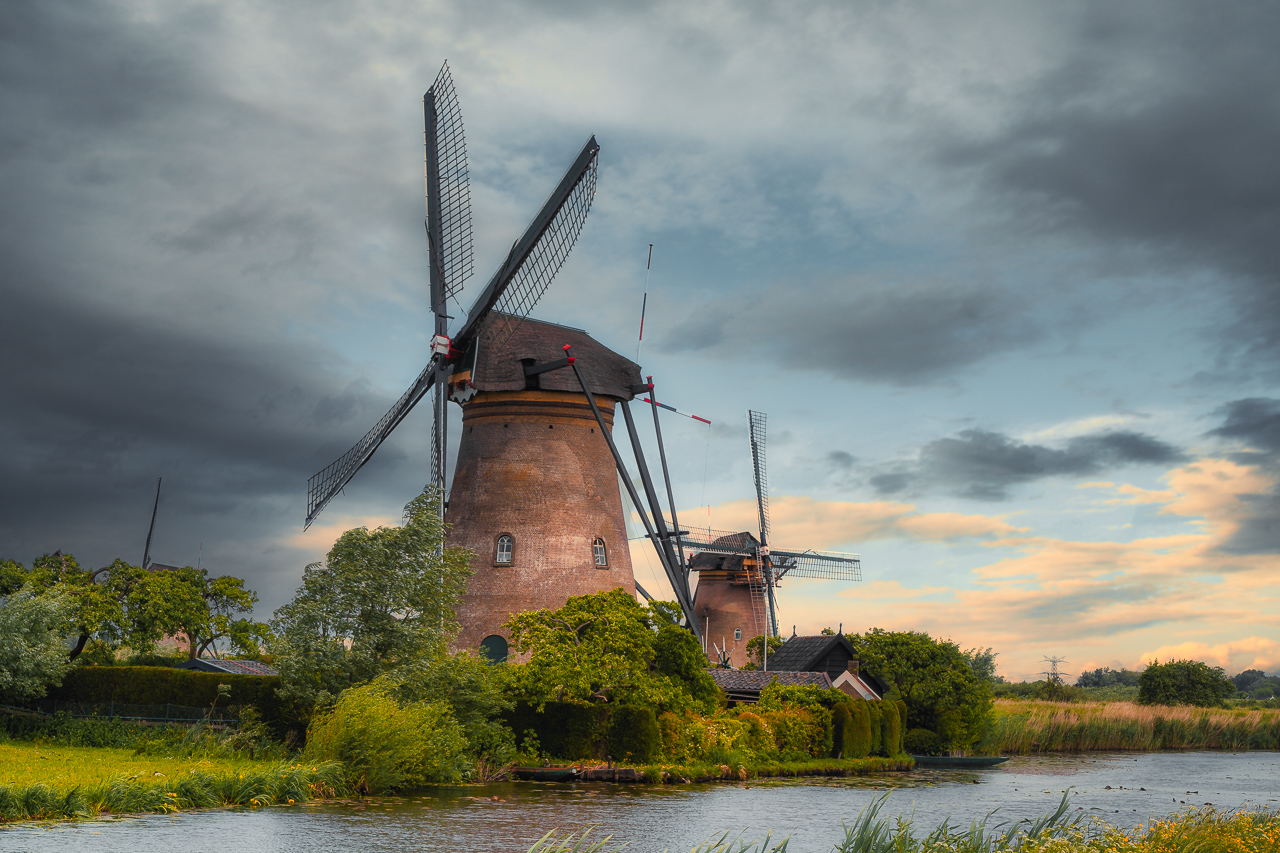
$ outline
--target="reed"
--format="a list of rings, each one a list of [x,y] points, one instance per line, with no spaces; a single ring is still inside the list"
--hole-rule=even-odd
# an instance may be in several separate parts
[[[1255,749],[1272,750],[1280,748],[1280,710],[1208,709],[1180,706],[1143,706],[1128,702],[1052,702],[1033,700],[996,700],[994,727],[979,748],[983,751],[1016,754],[1048,752],[1141,751],[1177,749],[1246,750]]]
[[[1056,811],[1037,820],[993,824],[993,815],[964,827],[954,827],[947,821],[921,836],[909,817],[884,818],[878,813],[886,800],[879,798],[863,809],[851,825],[846,826],[844,838],[830,848],[833,853],[1048,853],[1178,853],[1196,851],[1219,853],[1257,853],[1280,850],[1280,815],[1267,811],[1220,812],[1211,808],[1194,809],[1126,831],[1098,821],[1087,823],[1069,817],[1069,798],[1065,796]],[[530,848],[528,853],[619,853],[625,846],[612,843],[612,836],[593,839],[594,828],[559,836],[550,831]],[[749,841],[725,832],[694,848],[692,853],[784,853],[789,847],[789,839]]]
[[[61,789],[42,783],[0,786],[0,823],[18,820],[72,818],[105,814],[164,813],[188,809],[234,806],[262,807],[278,804],[291,804],[346,794],[345,770],[337,763],[307,764],[282,762],[237,772],[213,773],[195,769],[175,778],[158,779],[119,776],[103,781]]]

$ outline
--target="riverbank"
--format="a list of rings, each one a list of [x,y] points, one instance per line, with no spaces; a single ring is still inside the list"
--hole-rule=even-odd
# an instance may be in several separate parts
[[[741,764],[735,766],[713,763],[684,765],[678,764],[655,764],[636,768],[648,783],[674,784],[707,783],[726,781],[748,781],[754,779],[798,777],[827,777],[836,778],[908,771],[915,766],[910,756],[901,755],[892,758],[874,757],[859,759],[812,759],[788,762],[763,762],[749,766]]]
[[[1210,709],[1181,706],[1143,706],[1130,702],[1058,702],[1000,699],[995,702],[995,721],[990,734],[979,746],[980,752],[996,754],[1025,754],[1053,752],[1193,750],[1280,750],[1280,709]]]
[[[79,818],[110,814],[168,813],[181,810],[236,806],[261,807],[280,803],[291,804],[347,793],[342,766],[335,764],[311,764],[225,759],[138,756],[131,750],[103,747],[66,747],[11,742],[0,744],[0,823],[24,820]]]

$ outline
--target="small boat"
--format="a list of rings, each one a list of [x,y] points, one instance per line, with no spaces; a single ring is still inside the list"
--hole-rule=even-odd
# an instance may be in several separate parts
[[[510,772],[516,779],[549,782],[568,782],[576,780],[580,773],[579,769],[574,767],[550,767],[512,767]]]
[[[979,768],[996,766],[1009,760],[1008,756],[934,756],[912,755],[917,767],[932,768]]]

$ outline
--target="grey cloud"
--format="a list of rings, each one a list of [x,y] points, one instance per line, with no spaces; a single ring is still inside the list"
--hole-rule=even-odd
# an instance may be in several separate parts
[[[988,203],[1015,218],[1014,230],[1080,234],[1097,246],[1117,248],[1137,256],[1142,267],[1166,276],[1208,270],[1234,294],[1238,320],[1221,331],[1229,349],[1280,358],[1280,302],[1275,293],[1280,265],[1280,162],[1273,153],[1280,148],[1280,55],[1273,49],[1280,26],[1280,7],[1234,3],[1213,7],[1197,3],[1095,4],[1061,37],[1070,48],[1059,66],[1032,81],[1010,108],[1008,122],[983,138],[952,138],[937,149],[944,166],[973,171],[989,191]]]
[[[1280,452],[1280,400],[1269,398],[1246,398],[1229,403],[1219,412],[1225,416],[1223,425],[1210,431],[1209,435],[1239,440],[1253,448],[1273,453]]]
[[[1055,476],[1075,476],[1096,474],[1110,467],[1132,464],[1169,464],[1184,458],[1176,448],[1144,434],[1126,431],[1119,431],[1075,437],[1061,449],[1021,442],[999,433],[975,429],[962,431],[955,437],[939,439],[924,446],[915,460],[890,464],[870,477],[871,485],[882,494],[895,494],[909,489],[938,488],[978,500],[996,501],[1008,499],[1011,487]]]
[[[675,351],[707,350],[725,357],[760,357],[762,342],[782,364],[843,378],[909,386],[942,381],[981,361],[1038,340],[1045,333],[1040,321],[1032,315],[1027,297],[1005,292],[1001,288],[970,285],[888,285],[855,279],[809,282],[802,286],[780,286],[745,305],[741,296],[729,297],[696,307],[687,320],[668,331],[661,343]]]

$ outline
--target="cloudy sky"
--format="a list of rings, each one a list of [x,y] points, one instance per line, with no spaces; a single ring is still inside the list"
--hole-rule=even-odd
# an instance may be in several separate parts
[[[1236,3],[891,4],[388,2],[351,3],[16,2],[0,11],[0,555],[27,562],[60,547],[92,566],[141,557],[157,477],[165,478],[152,558],[246,577],[268,616],[343,528],[392,520],[426,480],[427,411],[415,413],[308,532],[302,533],[306,478],[350,446],[418,374],[429,340],[422,192],[421,95],[448,59],[466,120],[479,286],[591,133],[602,144],[598,195],[580,242],[534,316],[585,328],[623,354],[634,355],[648,244],[654,244],[643,362],[666,402],[713,420],[712,428],[674,417],[665,428],[684,515],[727,530],[752,525],[745,410],[767,411],[775,543],[861,553],[863,583],[787,582],[779,593],[783,626],[922,629],[969,647],[994,647],[1007,677],[1035,677],[1051,654],[1071,673],[1176,654],[1227,667],[1280,669],[1280,158],[1280,8]],[[660,588],[656,559],[636,549],[636,578]]]

